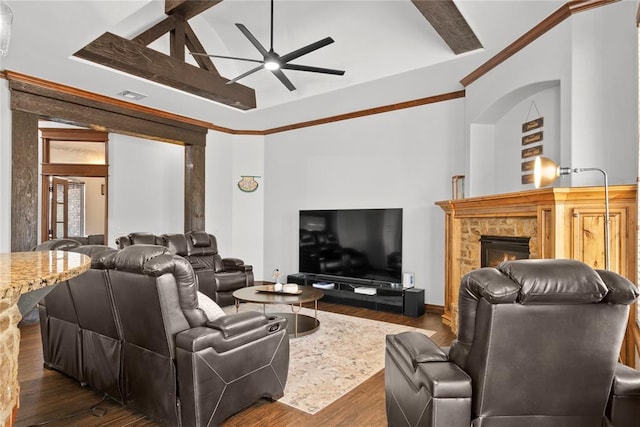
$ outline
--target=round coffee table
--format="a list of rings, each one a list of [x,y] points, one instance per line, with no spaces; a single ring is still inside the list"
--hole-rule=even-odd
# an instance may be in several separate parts
[[[236,301],[236,311],[238,311],[240,302],[249,302],[263,304],[263,311],[264,313],[266,304],[286,304],[291,306],[291,313],[273,313],[288,319],[288,324],[287,329],[291,338],[307,335],[318,329],[320,323],[317,317],[317,301],[325,295],[321,290],[307,286],[298,286],[298,294],[279,292],[274,292],[272,285],[257,286],[242,288],[233,292],[233,296]],[[314,317],[299,313],[303,303],[309,303],[314,302]]]

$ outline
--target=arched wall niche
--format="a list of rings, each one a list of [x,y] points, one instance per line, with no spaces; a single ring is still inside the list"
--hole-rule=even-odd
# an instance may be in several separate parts
[[[534,157],[523,158],[523,150],[534,147],[540,146],[544,156],[559,159],[561,153],[560,134],[560,80],[551,80],[532,83],[509,92],[495,101],[470,120],[469,131],[469,174],[467,182],[468,194],[472,197],[520,191],[534,188],[532,184],[522,184],[522,175],[528,173],[522,171],[523,163],[534,159]],[[522,124],[539,117],[544,117],[544,126],[534,131],[542,131],[542,139],[539,143],[523,144],[522,137],[532,132],[522,133]]]

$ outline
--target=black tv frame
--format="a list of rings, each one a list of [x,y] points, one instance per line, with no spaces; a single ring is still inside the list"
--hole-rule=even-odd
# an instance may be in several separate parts
[[[300,273],[329,275],[346,279],[360,279],[397,284],[401,283],[402,273],[403,208],[351,208],[349,209],[312,209],[299,211],[299,250],[298,257]]]

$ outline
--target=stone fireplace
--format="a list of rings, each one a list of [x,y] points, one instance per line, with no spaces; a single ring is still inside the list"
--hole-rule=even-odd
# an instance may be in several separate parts
[[[494,238],[515,239],[521,236],[528,236],[526,243],[527,258],[538,258],[537,232],[537,222],[535,217],[508,217],[473,217],[460,219],[459,240],[459,255],[456,257],[459,263],[459,280],[466,274],[483,266],[482,259],[483,254],[482,241],[483,236],[490,236]]]
[[[516,255],[531,258],[570,258],[582,261],[595,268],[603,268],[604,264],[604,187],[576,187],[572,188],[548,188],[480,197],[442,201],[437,203],[445,213],[445,270],[443,322],[457,332],[457,312],[459,284],[464,275],[482,266],[482,239],[489,236],[501,238],[513,242],[515,238],[522,238],[522,254]],[[611,269],[635,282],[636,278],[636,187],[632,185],[609,186],[611,230],[610,237]]]
[[[481,249],[481,267],[495,267],[504,261],[508,261],[520,259],[528,259],[530,255],[529,246],[530,237],[516,237],[494,236],[485,236],[480,237]]]

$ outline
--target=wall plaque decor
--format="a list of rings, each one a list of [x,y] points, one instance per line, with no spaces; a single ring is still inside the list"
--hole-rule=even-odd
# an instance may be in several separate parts
[[[537,156],[543,154],[543,148],[540,144],[539,146],[537,146],[525,149],[522,150],[522,157],[523,159]]]
[[[522,125],[522,132],[521,143],[523,147],[532,144],[537,144],[536,146],[525,148],[521,150],[521,159],[529,159],[543,154],[543,145],[542,143],[544,135],[543,127],[544,123],[544,119],[537,107],[535,101],[532,100],[527,115],[526,120]],[[521,181],[522,185],[534,183],[534,175],[531,173],[534,168],[534,160],[529,160],[521,162],[521,170],[522,174]],[[538,117],[533,119],[530,117]]]
[[[535,160],[529,160],[531,161],[526,161],[521,164],[521,171],[524,172],[532,171],[534,168]]]
[[[534,174],[524,174],[526,175],[522,175],[522,184],[533,184],[534,182]]]
[[[522,145],[526,145],[542,141],[543,137],[543,130],[538,132],[526,135],[525,134],[522,138]]]
[[[260,176],[241,176],[241,179],[237,184],[240,190],[244,192],[253,192],[257,189],[259,185],[255,178],[260,178]]]
[[[522,124],[522,131],[523,133],[528,132],[532,130],[542,128],[544,123],[544,119],[543,117],[539,117],[539,118],[526,122]]]

